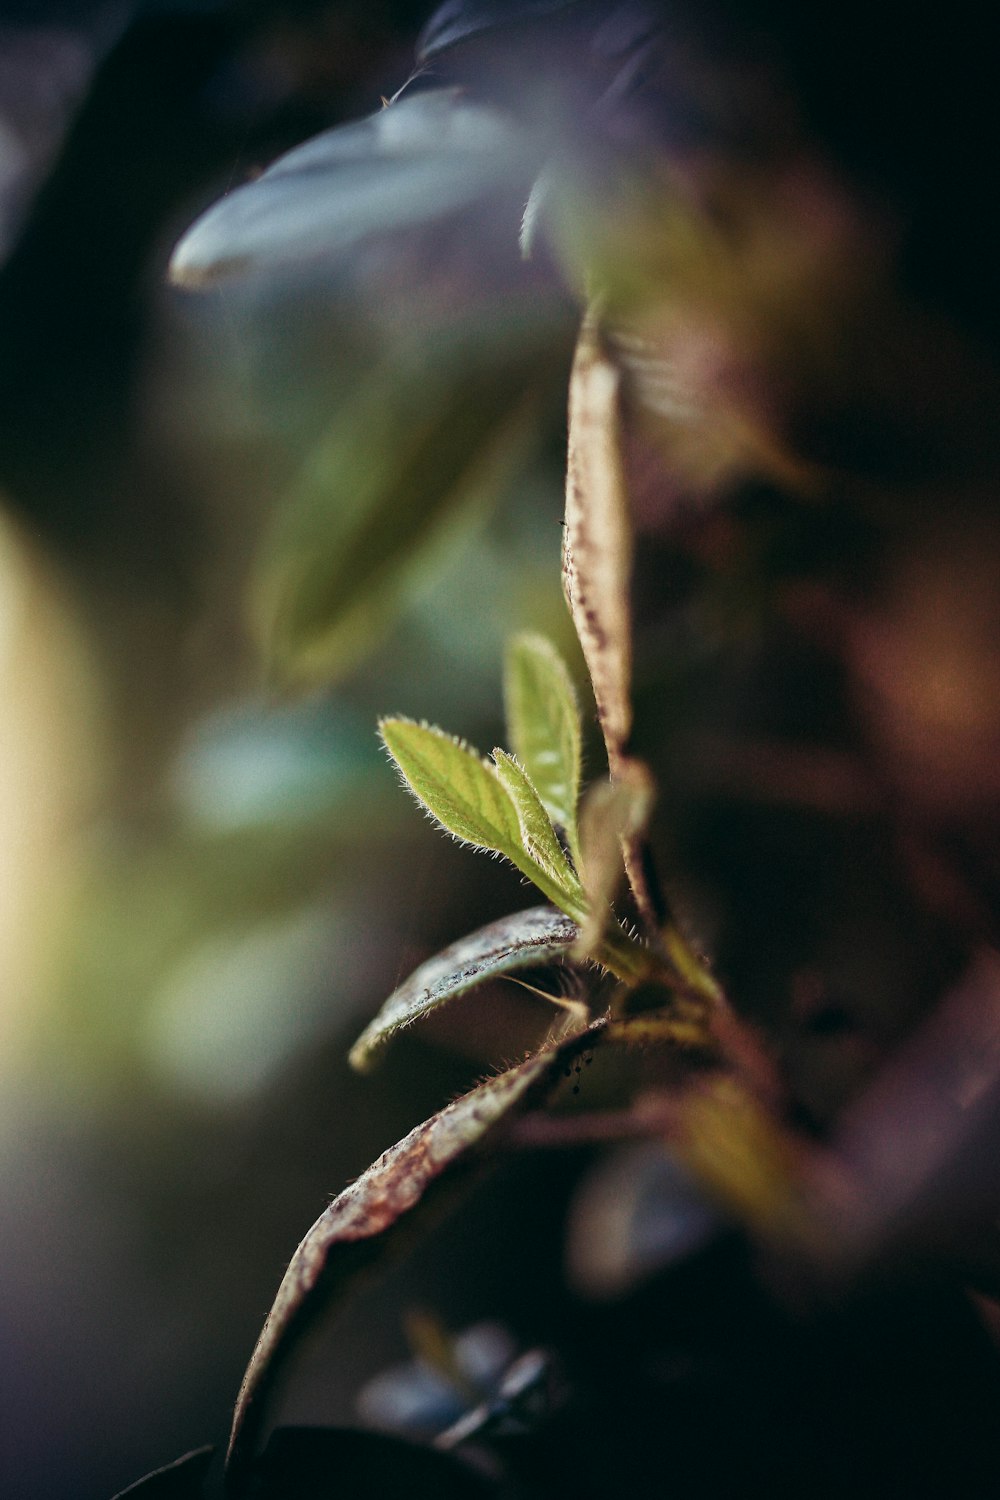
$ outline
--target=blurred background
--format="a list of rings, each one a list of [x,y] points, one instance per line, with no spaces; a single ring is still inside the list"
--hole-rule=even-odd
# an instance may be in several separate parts
[[[224,1433],[243,1367],[292,1249],[329,1198],[418,1120],[545,1033],[545,1005],[507,982],[400,1041],[374,1080],[350,1075],[345,1050],[391,988],[447,941],[529,901],[512,872],[437,838],[398,787],[375,738],[380,713],[428,718],[487,750],[502,741],[501,658],[507,634],[527,627],[551,634],[584,680],[559,588],[566,382],[579,313],[582,244],[607,277],[635,390],[629,461],[636,507],[637,746],[662,779],[656,841],[676,904],[781,1057],[797,1122],[820,1137],[996,931],[997,744],[996,299],[972,161],[955,144],[982,137],[980,96],[930,144],[897,123],[920,118],[932,49],[857,51],[846,19],[827,53],[774,6],[743,6],[737,43],[706,10],[708,70],[671,34],[669,64],[636,51],[651,12],[627,5],[513,5],[513,28],[441,43],[430,81],[462,80],[550,133],[574,190],[526,261],[517,236],[540,161],[531,149],[500,179],[395,233],[368,233],[363,208],[349,254],[168,285],[170,252],[201,211],[315,132],[371,113],[407,82],[430,5],[409,1],[6,5],[0,25],[0,953],[0,1356],[7,1417],[0,1428],[0,1483],[25,1500],[101,1500],[157,1464]],[[363,1381],[405,1352],[404,1315],[418,1301],[437,1306],[452,1326],[499,1314],[531,1340],[563,1279],[563,1218],[577,1160],[504,1178],[390,1283],[362,1295],[300,1376],[289,1409],[313,1421],[348,1421]],[[621,159],[642,165],[643,212],[601,215],[607,176]],[[980,64],[970,37],[934,64],[944,114]],[[722,421],[682,410],[655,353],[680,327],[687,389]],[[658,162],[673,152],[689,217],[657,221]],[[783,52],[805,107],[784,113],[762,82]],[[589,770],[604,771],[588,700]],[[839,88],[863,113],[832,109]]]

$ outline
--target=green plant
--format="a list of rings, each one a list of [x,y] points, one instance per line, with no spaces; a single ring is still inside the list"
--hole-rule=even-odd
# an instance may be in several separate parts
[[[751,729],[718,761],[776,802],[833,803],[864,851],[896,834],[899,803],[884,791],[900,767],[870,745],[845,707],[870,665],[858,644],[876,615],[851,614],[859,576],[839,595],[845,556],[860,535],[892,575],[910,566],[907,494],[872,497],[866,476],[792,441],[817,405],[850,423],[858,362],[845,352],[852,338],[884,354],[894,377],[863,393],[876,412],[893,411],[910,322],[920,349],[933,343],[933,322],[906,303],[869,244],[858,208],[817,168],[814,199],[789,187],[784,160],[762,154],[746,180],[730,160],[713,160],[699,188],[664,154],[587,155],[460,93],[437,88],[402,99],[369,120],[304,148],[209,214],[183,243],[174,272],[191,286],[261,258],[295,266],[323,250],[342,255],[399,221],[406,232],[496,195],[528,200],[522,240],[551,257],[557,282],[505,309],[501,297],[438,303],[368,369],[303,473],[261,556],[252,611],[272,670],[296,682],[334,681],[385,628],[413,583],[414,563],[492,497],[536,441],[564,349],[567,287],[583,309],[570,375],[563,584],[603,739],[609,774],[583,788],[580,715],[570,672],[547,636],[521,632],[510,641],[504,675],[508,744],[485,759],[461,739],[407,716],[381,720],[382,742],[415,799],[454,840],[508,861],[547,901],[456,938],[394,991],[351,1049],[353,1066],[368,1071],[399,1032],[499,975],[547,966],[575,976],[544,1041],[414,1128],[333,1201],[304,1237],[282,1282],[239,1393],[228,1458],[233,1494],[272,1494],[258,1449],[275,1383],[320,1311],[467,1183],[486,1158],[532,1143],[648,1142],[658,1168],[685,1172],[782,1290],[769,1314],[788,1338],[786,1302],[854,1283],[926,1208],[939,1163],[933,1155],[902,1165],[893,1116],[912,1122],[924,1106],[919,1058],[887,1105],[875,1092],[839,1138],[780,1055],[788,1033],[863,1043],[836,982],[870,962],[872,988],[883,984],[864,885],[830,880],[834,958],[781,927],[752,887],[738,892],[764,998],[730,1005],[715,969],[660,888],[650,826],[658,797],[676,816],[681,798],[638,748],[633,676],[633,540],[641,508],[635,448],[652,448],[660,481],[653,535],[687,528],[680,553],[703,634],[759,649],[762,679],[785,668],[789,621],[817,617],[837,639],[834,749],[808,728],[793,745],[755,741]],[[615,1410],[650,1430],[670,1403],[660,1388],[645,1411],[627,1376]],[[959,1067],[969,1009],[961,997],[942,1025],[939,1054]],[[967,929],[939,940],[928,988],[937,996],[955,949],[966,963],[973,949]],[[426,1356],[460,1388],[466,1375],[448,1339],[423,1326]],[[580,1097],[575,1077],[620,1062],[613,1084]],[[891,691],[870,712],[906,741]],[[716,664],[705,647],[686,683],[693,697]],[[727,1410],[735,1425],[754,1378],[744,1369]],[[928,808],[917,794],[898,825],[911,836]],[[466,43],[498,22],[473,4]],[[642,1482],[655,1485],[663,1453],[649,1442]],[[372,171],[408,192],[361,194]],[[317,1466],[341,1452],[330,1433],[308,1462]],[[942,1137],[957,1155],[965,1138],[950,1116]],[[461,1423],[437,1439],[446,1451],[469,1437]],[[891,663],[894,619],[889,595],[883,645]],[[804,840],[810,898],[819,859]],[[804,1489],[813,1459],[789,1461]],[[314,193],[317,162],[328,172],[327,194]],[[714,1411],[696,1431],[718,1437]],[[756,1456],[766,1478],[778,1459]]]

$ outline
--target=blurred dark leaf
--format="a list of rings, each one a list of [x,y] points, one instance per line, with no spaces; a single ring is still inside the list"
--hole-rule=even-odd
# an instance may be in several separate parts
[[[198,220],[177,246],[171,262],[171,276],[178,285],[194,287],[237,273],[272,270],[320,257],[327,261],[353,249],[367,238],[434,220],[495,193],[502,185],[522,180],[533,153],[528,137],[513,123],[485,106],[464,102],[456,91],[433,91],[400,100],[367,119],[323,133],[279,159],[264,175],[225,197]]]
[[[126,1500],[130,1497],[140,1497],[144,1500],[200,1500],[203,1495],[203,1480],[215,1451],[214,1447],[206,1446],[193,1451],[173,1462],[151,1473],[118,1494],[113,1500]]]
[[[122,541],[121,532],[137,525],[130,514],[108,517],[125,497],[119,494],[139,390],[140,345],[148,313],[145,278],[161,227],[229,144],[226,125],[206,107],[205,89],[233,40],[228,18],[218,14],[162,10],[143,14],[127,27],[95,72],[47,178],[39,190],[0,278],[0,470],[15,499],[66,540],[100,532],[109,551]],[[148,527],[153,488],[149,485],[139,509]]]
[[[400,1030],[497,974],[558,959],[564,955],[577,936],[576,924],[552,907],[535,907],[498,920],[456,942],[420,966],[386,1001],[379,1013],[356,1042],[349,1057],[353,1066],[363,1071],[371,1067],[380,1049]]]
[[[585,1176],[577,1192],[568,1227],[567,1268],[571,1282],[586,1298],[619,1298],[652,1274],[699,1251],[720,1230],[724,1221],[683,1168],[658,1140],[621,1146],[609,1153]]]
[[[381,1370],[359,1393],[356,1406],[366,1428],[425,1441],[433,1440],[467,1415],[471,1407],[489,1399],[498,1391],[506,1371],[518,1356],[518,1343],[504,1325],[486,1320],[453,1334],[435,1314],[415,1310],[406,1318],[406,1336],[414,1357]]]
[[[334,1496],[349,1496],[351,1500],[487,1500],[496,1487],[456,1457],[395,1437],[347,1429],[286,1427],[275,1431],[255,1468],[257,1477],[249,1492],[254,1500],[333,1500]]]

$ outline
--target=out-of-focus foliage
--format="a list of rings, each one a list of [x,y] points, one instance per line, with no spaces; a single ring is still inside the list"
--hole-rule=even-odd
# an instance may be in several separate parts
[[[465,1444],[494,1445],[507,1484],[578,1496],[659,1493],[666,1472],[679,1495],[781,1487],[800,1493],[973,1493],[995,1489],[996,1358],[965,1287],[995,1292],[997,813],[996,245],[977,145],[994,145],[992,53],[971,3],[937,27],[901,5],[664,7],[627,0],[449,0],[413,45],[423,6],[263,2],[5,19],[6,55],[30,65],[0,71],[0,478],[7,496],[0,623],[9,620],[9,718],[2,743],[5,1179],[12,1231],[0,1265],[14,1405],[0,1457],[14,1493],[101,1497],[135,1471],[224,1428],[230,1396],[281,1265],[324,1197],[361,1173],[305,1240],[271,1327],[313,1315],[350,1204],[389,1229],[456,1116],[478,1134],[475,1107],[556,1058],[564,1087],[501,1131],[505,1161],[489,1191],[340,1326],[337,1354],[303,1366],[290,1414],[343,1423],[364,1380],[399,1357],[406,1302],[431,1296],[454,1327],[489,1313],[567,1350],[568,1401],[529,1412],[511,1384],[470,1401],[448,1455],[377,1436],[280,1428],[246,1477],[263,1498],[327,1482],[446,1495],[496,1490],[460,1459]],[[429,835],[387,772],[373,726],[388,710],[407,779],[453,833],[507,853],[576,918],[500,918],[526,904],[515,873]],[[500,662],[516,631],[504,678],[511,751],[486,764],[415,720],[455,725],[481,746],[501,743]],[[369,1015],[356,1059],[393,1037],[377,1079],[355,1084],[341,1059]],[[503,977],[531,953],[558,963],[526,976],[558,1012]],[[202,1489],[200,1458],[145,1486]],[[570,492],[560,533],[571,348],[586,311],[569,393]],[[558,1248],[576,1179],[568,1286]],[[612,1017],[574,1042],[553,1042],[608,1006]],[[579,730],[569,682],[593,679]],[[389,1185],[368,1163],[394,1138]],[[561,543],[573,617],[558,597]],[[109,1457],[107,1411],[123,1434]]]

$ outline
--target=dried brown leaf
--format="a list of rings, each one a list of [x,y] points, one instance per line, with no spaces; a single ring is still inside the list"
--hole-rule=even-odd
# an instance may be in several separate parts
[[[229,1446],[228,1465],[234,1471],[251,1458],[264,1415],[267,1396],[302,1333],[322,1306],[356,1274],[371,1267],[396,1240],[395,1229],[422,1204],[438,1181],[470,1163],[474,1149],[513,1110],[545,1098],[558,1077],[558,1068],[591,1037],[588,1030],[487,1081],[421,1124],[381,1156],[330,1204],[301,1241],[285,1274],[250,1361],[237,1400]]]
[[[564,588],[589,671],[613,777],[624,754],[632,725],[631,686],[631,624],[629,598],[632,550],[631,529],[620,437],[620,373],[602,346],[594,314],[584,321],[574,361],[569,394],[569,438],[563,564]]]

